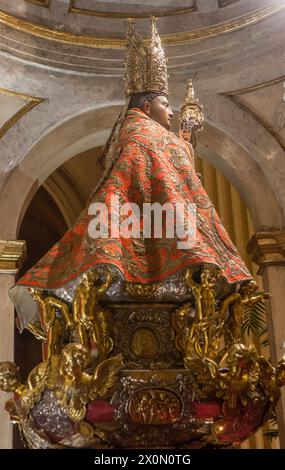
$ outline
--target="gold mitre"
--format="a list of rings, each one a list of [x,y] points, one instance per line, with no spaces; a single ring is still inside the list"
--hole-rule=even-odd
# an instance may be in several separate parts
[[[125,64],[126,66],[125,78],[126,82],[126,93],[127,97],[137,93],[152,91],[159,92],[164,95],[168,95],[168,80],[166,60],[159,35],[156,26],[156,20],[152,16],[151,35],[150,42],[146,43],[140,35],[134,29],[134,19],[128,19],[128,27]]]

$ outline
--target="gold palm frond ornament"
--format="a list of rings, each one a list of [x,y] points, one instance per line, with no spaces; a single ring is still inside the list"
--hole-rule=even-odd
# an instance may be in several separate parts
[[[134,19],[127,19],[128,27],[125,64],[126,68],[125,76],[126,84],[126,96],[128,97],[134,94],[144,92],[159,92],[167,96],[168,94],[168,84],[167,63],[159,34],[156,25],[156,20],[153,16],[151,22],[151,37],[149,42],[145,41],[142,37],[134,28]]]

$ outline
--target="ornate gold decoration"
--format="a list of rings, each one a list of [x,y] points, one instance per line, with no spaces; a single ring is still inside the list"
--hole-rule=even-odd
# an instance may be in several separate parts
[[[158,368],[177,367],[182,363],[182,357],[175,348],[174,339],[174,332],[171,326],[172,313],[176,306],[175,304],[141,303],[114,304],[108,304],[108,309],[112,311],[113,317],[113,340],[114,346],[113,353],[123,352],[124,364],[130,369]]]
[[[61,356],[58,362],[59,369],[58,380],[57,382],[53,384],[57,389],[56,394],[62,406],[66,411],[69,417],[75,422],[81,421],[85,418],[86,410],[85,406],[88,401],[88,387],[90,380],[90,376],[83,371],[87,368],[91,361],[89,350],[85,348],[82,344],[70,343],[63,348]]]
[[[30,3],[31,3],[41,6],[47,7],[49,6],[50,0],[24,0],[26,1]]]
[[[179,115],[180,123],[180,134],[186,141],[190,142],[190,138],[192,140],[195,147],[196,139],[196,132],[202,130],[203,126],[204,116],[203,111],[198,99],[195,99],[194,94],[194,90],[191,78],[187,83],[185,102],[181,106],[181,110]]]
[[[159,351],[159,341],[155,333],[152,329],[146,328],[137,328],[132,334],[130,341],[130,350],[135,357],[148,359],[156,357]]]
[[[259,84],[238,90],[221,93],[221,97],[222,95],[231,101],[245,111],[264,127],[274,138],[280,145],[284,150],[285,148],[284,141],[278,132],[272,124],[272,123],[265,120],[255,112],[251,109],[244,103],[243,103],[241,99],[241,95],[279,83],[284,83],[285,79],[285,75],[276,79],[267,81],[263,83],[259,83]]]
[[[159,446],[181,447],[178,443],[192,441],[191,436],[200,434],[202,430],[201,424],[196,423],[193,414],[193,392],[189,377],[189,370],[160,370],[154,370],[129,370],[121,372],[121,384],[118,388],[113,399],[117,404],[117,410],[115,420],[117,427],[116,438],[120,447],[145,447],[150,448]]]
[[[197,30],[170,34],[162,36],[162,40],[165,45],[184,44],[190,42],[216,37],[233,32],[257,23],[281,11],[285,8],[284,2],[279,0],[268,7],[256,10],[248,14],[242,15],[235,19],[227,22],[223,22],[211,27],[202,28]],[[119,49],[125,47],[126,41],[119,38],[101,38],[93,36],[84,36],[66,32],[53,30],[50,28],[17,18],[4,12],[0,12],[0,22],[11,28],[39,37],[66,43],[79,45],[92,48]]]
[[[111,18],[117,18],[126,19],[131,17],[136,18],[148,18],[154,16],[158,18],[161,17],[174,16],[193,12],[197,10],[196,4],[196,0],[193,0],[193,6],[186,8],[177,8],[172,10],[162,11],[154,11],[142,13],[138,12],[121,12],[123,13],[116,12],[102,11],[94,10],[79,8],[74,6],[74,0],[70,0],[70,12],[78,14],[91,16]]]
[[[86,413],[86,403],[97,398],[105,398],[112,395],[118,381],[118,374],[123,365],[121,354],[104,361],[97,366],[92,374],[85,372],[91,360],[89,351],[80,344],[69,343],[62,350],[61,355],[53,355],[50,361],[46,361],[38,365],[30,372],[26,386],[19,381],[19,369],[16,364],[8,361],[0,363],[0,389],[7,392],[15,392],[16,402],[9,401],[6,409],[13,416],[13,420],[27,422],[30,411],[39,400],[46,386],[50,390],[54,390],[54,396],[69,418],[75,423],[81,423],[81,433],[93,434],[94,430],[88,423],[83,423]],[[80,430],[77,425],[76,431]]]
[[[7,402],[6,409],[12,421],[17,423],[31,448],[103,448],[198,447],[224,447],[242,442],[274,413],[275,406],[280,396],[279,388],[285,384],[285,359],[280,360],[275,368],[250,345],[242,344],[242,327],[245,310],[269,298],[268,294],[257,292],[255,281],[245,281],[238,289],[222,297],[218,293],[220,270],[212,265],[204,265],[198,270],[187,270],[185,280],[190,300],[187,304],[144,303],[108,304],[103,307],[100,303],[113,278],[108,270],[103,281],[96,270],[86,273],[77,288],[71,314],[66,304],[44,292],[31,291],[42,310],[40,331],[44,337],[52,339],[47,359],[35,367],[30,373],[26,384],[20,383],[18,366],[8,361],[0,364],[0,389],[14,393],[14,397]],[[53,343],[57,333],[56,321],[60,322],[57,344]],[[94,354],[93,341],[97,344],[99,354]],[[103,407],[104,421],[100,416]]]
[[[89,350],[80,344],[73,343],[69,343],[62,351],[61,357],[59,363],[59,376],[55,383],[48,385],[56,388],[56,395],[59,399],[61,404],[66,411],[69,417],[75,422],[81,421],[85,418],[86,412],[86,405],[88,401],[96,399],[98,397],[103,398],[108,396],[112,391],[118,380],[118,373],[122,366],[122,356],[118,355],[100,363],[95,369],[95,371],[92,375],[84,371],[90,364],[91,360]]]
[[[253,281],[248,281],[243,283],[237,292],[230,294],[220,301],[216,299],[215,285],[220,273],[218,268],[206,266],[201,269],[201,277],[200,282],[194,281],[192,271],[188,270],[186,274],[185,281],[192,291],[195,301],[195,317],[191,325],[189,321],[189,317],[191,306],[187,304],[175,311],[172,318],[172,325],[176,333],[175,344],[178,350],[184,353],[185,363],[188,364],[197,357],[202,359],[206,359],[216,367],[222,363],[228,355],[228,351],[232,345],[241,341],[243,320],[246,308],[251,308],[256,304],[270,298],[270,294],[261,292],[257,292],[258,288],[257,284]],[[221,343],[222,337],[224,342],[225,346],[221,348]]]
[[[25,260],[27,255],[26,250],[26,242],[21,240],[15,240],[17,241],[9,240],[0,240],[0,273],[17,273],[20,268]]]
[[[45,294],[40,291],[30,288],[29,290],[34,300],[38,303],[40,316],[41,329],[37,329],[36,325],[29,324],[29,330],[36,336],[41,337],[42,333],[46,339],[47,346],[43,348],[43,356],[44,360],[50,360],[53,355],[58,355],[62,348],[66,326],[70,329],[73,325],[73,322],[71,314],[66,303],[61,300],[51,296],[45,296]],[[59,312],[61,314],[61,318],[57,317]]]
[[[268,231],[257,232],[251,239],[248,244],[248,248],[247,249],[252,259],[259,267],[258,274],[262,274],[263,269],[267,265],[285,265],[285,232],[283,231],[273,229]]]
[[[47,341],[47,337],[43,329],[40,321],[37,320],[32,323],[27,324],[26,328],[33,334],[35,338],[46,343]]]
[[[77,289],[73,302],[73,317],[75,325],[75,329],[80,342],[85,348],[89,349],[91,338],[98,349],[98,356],[100,361],[107,357],[113,347],[113,342],[110,336],[111,322],[111,313],[99,305],[99,297],[103,295],[110,286],[112,281],[112,276],[108,273],[105,281],[100,285],[96,284],[99,279],[99,274],[95,271],[91,271],[84,275],[81,282]]]
[[[175,340],[175,345],[178,350],[179,351],[184,354],[186,350],[189,337],[191,329],[191,325],[193,321],[193,314],[191,317],[191,313],[193,313],[193,308],[191,304],[187,303],[175,310],[172,316],[172,327],[176,333]]]
[[[203,124],[204,116],[202,111],[202,107],[200,104],[198,99],[194,97],[194,89],[193,84],[190,78],[187,83],[185,102],[181,105],[180,120],[180,124],[182,132],[188,132],[193,130],[200,130],[203,128]]]
[[[154,17],[152,17],[150,44],[145,44],[141,36],[134,30],[134,21],[131,19],[128,20],[128,27],[126,51],[126,58],[125,62],[126,66],[125,78],[126,82],[126,95],[129,96],[133,94],[148,91],[158,91],[166,95],[168,94],[168,79],[166,61],[160,38],[156,26],[156,22]]]
[[[93,48],[114,49],[120,49],[125,48],[126,40],[117,38],[103,38],[92,36],[77,35],[72,33],[54,30],[48,27],[15,17],[9,14],[0,11],[0,22],[13,29],[38,37],[65,43]]]
[[[193,359],[188,362],[189,370],[192,377],[192,383],[197,394],[202,399],[210,395],[221,398],[225,401],[224,406],[226,414],[233,415],[240,407],[246,407],[250,404],[255,407],[263,406],[265,397],[268,397],[271,404],[276,403],[280,395],[279,387],[284,385],[285,382],[284,377],[285,363],[284,359],[280,360],[275,370],[270,363],[263,357],[258,355],[257,351],[253,345],[248,346],[237,342],[232,345],[228,352],[226,367],[219,369],[214,362],[207,362],[200,359]]]
[[[134,393],[129,403],[129,414],[131,418],[135,423],[151,425],[159,425],[172,424],[176,422],[181,418],[182,412],[182,402],[176,394],[169,390],[155,388],[150,389],[144,389]]]
[[[46,382],[49,365],[46,361],[39,364],[30,372],[27,380],[27,384],[25,385],[20,382],[19,372],[19,368],[15,363],[8,361],[0,362],[0,389],[6,392],[14,392],[16,396],[21,400],[22,406],[21,413],[22,417],[26,418],[29,411],[40,398],[42,392],[45,386]],[[13,412],[13,417],[14,421],[18,421],[21,418],[16,411],[15,407],[11,407],[11,403],[9,402],[7,411]]]
[[[229,315],[225,323],[225,349],[227,349],[233,344],[241,340],[242,332],[242,328],[245,310],[247,308],[251,308],[258,303],[270,299],[271,295],[268,293],[258,292],[258,287],[254,280],[242,284],[238,292],[230,295],[222,303],[220,308],[221,316],[225,316],[225,304],[229,309]]]
[[[187,271],[185,279],[186,283],[191,289],[195,299],[195,319],[191,326],[185,352],[185,358],[191,357],[196,354],[200,357],[208,357],[212,359],[216,354],[219,343],[219,339],[221,332],[221,324],[219,316],[215,315],[216,306],[215,285],[217,279],[219,275],[219,269],[215,267],[207,266],[202,268],[201,275],[201,282],[199,283],[195,282],[193,278],[193,272],[190,270]]]
[[[98,284],[99,278],[98,271],[90,271],[83,275],[82,280],[76,290],[72,305],[72,312],[64,301],[51,296],[47,296],[44,292],[30,288],[29,290],[33,298],[38,304],[40,316],[40,322],[36,321],[27,326],[34,336],[48,344],[43,345],[43,356],[45,360],[50,360],[51,357],[60,353],[69,330],[69,336],[74,335],[85,349],[89,350],[93,340],[93,346],[97,348],[97,357],[99,362],[105,359],[111,351],[113,347],[113,341],[110,335],[112,319],[111,312],[99,305],[99,299],[109,287],[112,281],[112,275],[107,272],[106,279],[103,283]]]
[[[148,284],[145,285],[141,284],[126,283],[125,286],[126,290],[130,295],[134,296],[135,299],[143,297],[151,298],[158,293],[158,291],[162,283]]]
[[[0,140],[4,135],[20,118],[34,107],[43,101],[44,99],[25,94],[2,88],[0,88],[0,94],[3,94],[14,97],[24,100],[29,102],[25,105],[8,120],[0,129]],[[2,13],[0,11],[0,23],[1,21],[1,17]]]

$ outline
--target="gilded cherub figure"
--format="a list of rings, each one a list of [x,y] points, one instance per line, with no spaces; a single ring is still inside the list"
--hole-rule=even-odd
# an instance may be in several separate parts
[[[50,360],[53,355],[58,355],[62,349],[63,339],[66,327],[71,328],[72,326],[72,317],[67,305],[64,301],[51,296],[46,296],[43,292],[31,288],[30,292],[35,301],[37,301],[39,307],[41,326],[46,338],[47,344],[43,344],[43,360]],[[59,316],[58,313],[62,315],[62,320]]]
[[[113,392],[118,380],[118,371],[123,367],[122,359],[122,355],[120,354],[100,363],[92,373],[87,370],[91,364],[91,358],[89,350],[79,343],[70,343],[63,348],[60,360],[59,367],[58,376],[55,383],[56,394],[59,399],[61,404],[66,411],[69,417],[75,422],[79,422],[83,420],[86,414],[86,406],[89,401],[99,398],[106,397]]]
[[[191,329],[191,319],[193,323],[193,318],[191,318],[192,308],[190,303],[186,303],[181,307],[175,310],[175,311],[172,315],[172,327],[176,333],[175,340],[175,345],[178,350],[185,355],[185,353]]]
[[[220,384],[224,384],[224,390],[223,397],[227,404],[227,411],[230,413],[237,407],[239,402],[243,406],[247,406],[249,400],[258,400],[262,396],[257,387],[260,379],[260,368],[258,360],[258,355],[256,349],[253,345],[247,346],[241,343],[235,343],[230,349],[227,358],[228,371],[224,374],[220,373]],[[223,387],[221,387],[222,392]]]
[[[186,349],[185,356],[189,358],[193,356],[194,350],[199,357],[205,357],[209,355],[211,350],[216,344],[213,343],[214,330],[213,326],[213,322],[215,319],[216,300],[215,289],[215,284],[220,271],[219,269],[213,266],[204,266],[201,271],[201,279],[200,283],[194,281],[192,269],[186,272],[185,281],[186,285],[191,288],[195,301],[195,320],[192,324],[189,335]]]
[[[86,408],[85,406],[88,401],[89,395],[89,391],[90,375],[83,371],[89,366],[91,360],[89,350],[80,344],[70,343],[63,348],[59,364],[59,374],[55,383],[56,387],[56,394],[59,399],[61,404],[71,419],[76,422],[80,421],[85,418]]]
[[[215,287],[216,282],[221,270],[214,266],[208,266],[202,268],[201,273],[201,284],[202,306],[203,316],[209,318],[214,316],[216,308],[215,303],[216,298]]]
[[[113,344],[109,334],[110,315],[108,311],[100,306],[99,301],[101,295],[107,291],[111,284],[113,278],[110,273],[107,274],[106,279],[103,283],[99,284],[97,282],[99,279],[99,275],[97,271],[91,271],[83,275],[82,281],[79,285],[76,292],[73,303],[73,317],[75,325],[75,330],[78,336],[80,342],[85,348],[90,349],[90,340],[91,338],[98,349],[98,361],[104,360],[112,348]]]
[[[32,369],[28,376],[27,384],[20,383],[19,368],[14,362],[8,361],[0,362],[0,390],[7,392],[13,392],[19,401],[21,410],[27,414],[34,404],[38,401],[45,386],[48,375],[49,365],[48,361],[42,362]],[[11,401],[7,403],[11,404]]]

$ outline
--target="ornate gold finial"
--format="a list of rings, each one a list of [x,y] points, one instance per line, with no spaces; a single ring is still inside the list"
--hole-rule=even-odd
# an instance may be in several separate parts
[[[134,20],[130,18],[127,20],[128,26],[125,64],[126,68],[125,78],[126,80],[126,95],[129,96],[133,94],[148,91],[156,91],[168,96],[168,79],[166,61],[160,38],[156,26],[156,19],[152,16],[151,35],[150,43],[146,44],[141,36],[134,28]]]
[[[204,117],[203,111],[198,99],[195,99],[194,94],[194,90],[191,78],[187,83],[185,102],[181,105],[180,120],[180,128],[183,136],[183,138],[185,134],[186,140],[190,140],[186,135],[194,132],[194,133],[203,129],[203,125]]]

